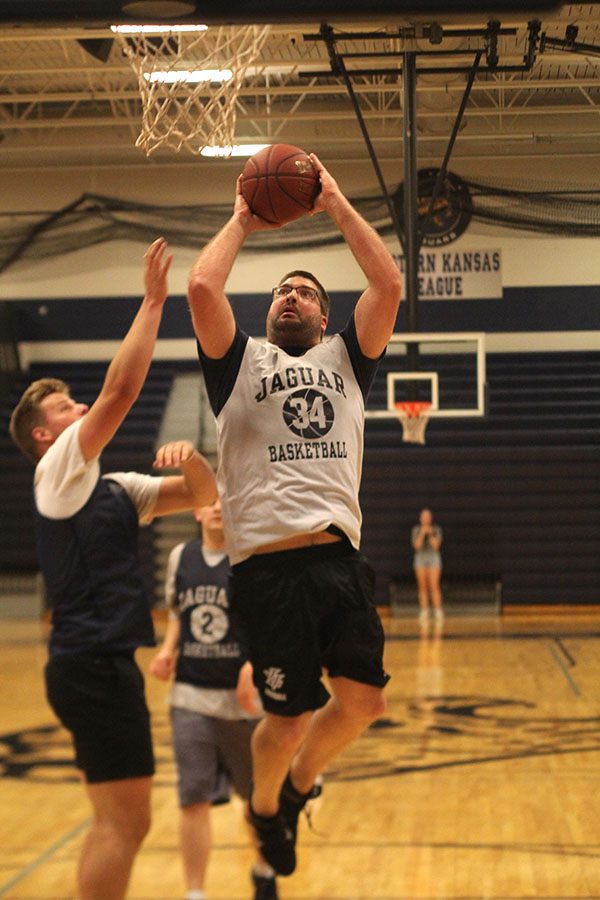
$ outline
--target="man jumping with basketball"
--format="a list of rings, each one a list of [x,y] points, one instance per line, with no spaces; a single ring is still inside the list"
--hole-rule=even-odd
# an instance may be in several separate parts
[[[322,188],[312,211],[325,211],[339,228],[368,282],[344,331],[324,339],[330,300],[316,276],[300,269],[289,273],[276,285],[267,318],[267,343],[252,339],[238,327],[223,288],[237,256],[250,233],[272,227],[253,214],[242,195],[239,181],[232,217],[203,250],[189,274],[189,302],[209,397],[217,422],[220,456],[218,477],[226,539],[233,570],[232,602],[247,635],[256,683],[267,713],[253,734],[253,789],[249,813],[265,858],[282,876],[294,872],[297,821],[319,775],[333,758],[384,711],[383,631],[373,603],[373,570],[359,552],[361,516],[358,500],[362,463],[365,398],[394,327],[402,288],[399,270],[377,233],[359,216],[320,161],[311,154]],[[323,667],[328,671],[331,697],[320,680]]]

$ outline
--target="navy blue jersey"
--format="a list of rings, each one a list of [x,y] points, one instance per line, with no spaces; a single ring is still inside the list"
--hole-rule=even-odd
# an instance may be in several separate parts
[[[38,555],[53,616],[50,644],[50,655],[72,654],[130,652],[139,646],[153,646],[155,642],[150,609],[150,600],[144,586],[137,553],[138,531],[138,516],[135,506],[123,487],[114,480],[99,478],[88,500],[75,515],[61,519],[47,518],[36,509]]]
[[[176,681],[191,684],[199,687],[229,689],[236,687],[240,669],[246,658],[240,644],[238,628],[232,619],[227,590],[230,572],[229,562],[226,556],[215,566],[208,565],[204,557],[200,540],[196,539],[186,544],[181,553],[175,577],[175,593],[173,608],[179,618],[181,627],[180,648],[175,677]]]

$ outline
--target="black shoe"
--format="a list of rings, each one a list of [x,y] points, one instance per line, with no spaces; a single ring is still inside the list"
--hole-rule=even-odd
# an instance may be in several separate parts
[[[291,830],[293,835],[294,845],[297,838],[298,821],[300,814],[310,800],[314,799],[321,794],[322,788],[320,783],[315,783],[309,792],[305,794],[300,794],[292,784],[289,772],[280,792],[280,813]]]
[[[253,900],[279,900],[275,876],[269,877],[258,875],[253,871],[252,874],[252,880],[254,887],[254,895]]]
[[[249,803],[248,808],[248,820],[254,829],[256,834],[261,855],[264,859],[278,874],[286,876],[292,874],[296,867],[295,841],[293,833],[283,816],[279,813],[271,817],[260,816],[254,812]]]

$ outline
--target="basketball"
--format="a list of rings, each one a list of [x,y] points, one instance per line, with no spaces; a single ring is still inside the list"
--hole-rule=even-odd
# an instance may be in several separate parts
[[[267,147],[248,159],[242,172],[242,193],[248,205],[254,214],[269,223],[282,225],[299,218],[311,210],[320,189],[320,181],[318,173],[306,152],[296,146],[280,143]]]

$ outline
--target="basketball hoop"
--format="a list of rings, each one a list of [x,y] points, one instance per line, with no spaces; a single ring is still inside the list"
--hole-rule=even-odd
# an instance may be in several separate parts
[[[403,428],[403,442],[425,444],[425,433],[429,418],[427,412],[431,407],[431,402],[403,401],[394,403],[396,414]]]
[[[247,25],[243,26],[219,26],[191,32],[163,28],[132,33],[117,32],[115,36],[123,53],[129,61],[137,77],[143,110],[141,130],[135,146],[143,148],[148,156],[162,146],[179,152],[183,148],[197,155],[206,146],[233,147],[236,119],[236,102],[248,69],[256,60],[269,33],[270,26]]]

